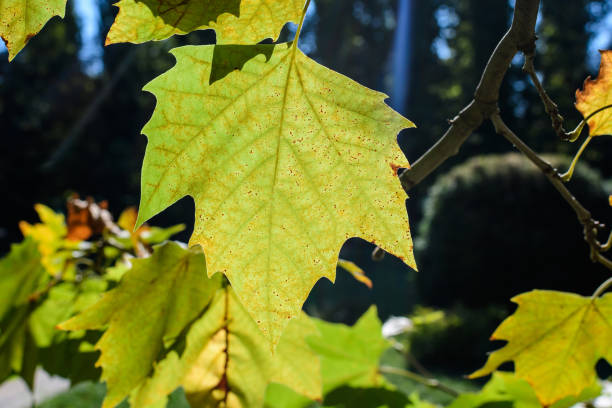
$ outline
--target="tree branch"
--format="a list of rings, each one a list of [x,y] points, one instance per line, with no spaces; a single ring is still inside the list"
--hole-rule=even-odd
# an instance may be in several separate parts
[[[520,51],[529,52],[535,48],[535,26],[540,0],[517,0],[515,7],[512,25],[498,44],[487,64],[475,92],[473,100],[451,121],[451,125],[447,131],[435,145],[413,164],[410,170],[403,172],[400,177],[403,187],[407,192],[436,169],[450,157],[456,154],[461,146],[474,131],[489,117],[496,112],[501,84],[514,56]]]
[[[563,198],[573,209],[584,230],[584,238],[591,250],[591,258],[593,262],[598,262],[605,267],[612,271],[612,262],[601,254],[606,251],[606,245],[602,245],[597,238],[598,230],[603,226],[599,222],[592,218],[590,211],[585,208],[573,195],[566,187],[561,177],[556,170],[528,147],[503,121],[499,113],[495,113],[490,119],[495,127],[497,133],[503,136],[510,142],[533,163],[540,169]]]
[[[564,118],[560,115],[557,104],[552,100],[545,90],[538,77],[535,69],[534,62],[535,52],[530,52],[525,54],[525,61],[522,70],[529,75],[536,89],[545,108],[546,113],[548,114],[551,120],[552,126],[555,132],[560,139],[565,141],[569,139],[569,136],[563,127]]]

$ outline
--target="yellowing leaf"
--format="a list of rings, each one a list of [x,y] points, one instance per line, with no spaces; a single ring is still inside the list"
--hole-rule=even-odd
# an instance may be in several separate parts
[[[116,224],[123,229],[131,233],[134,232],[136,221],[138,216],[136,208],[132,207],[128,207],[121,213],[119,218]]]
[[[96,346],[101,352],[101,356],[97,364],[103,368],[102,380],[106,381],[108,390],[104,407],[114,407],[149,375],[153,363],[163,349],[165,342],[171,341],[179,335],[183,329],[197,317],[203,308],[210,300],[216,288],[206,276],[204,256],[199,248],[186,250],[176,243],[169,243],[157,248],[151,258],[133,260],[133,268],[126,273],[118,287],[109,292],[97,303],[77,316],[61,324],[60,328],[65,330],[104,329],[108,324],[108,328]]]
[[[597,79],[593,79],[587,78],[584,83],[583,90],[576,91],[576,108],[581,112],[585,119],[598,110],[610,105],[612,105],[612,50],[601,51],[601,59],[600,70]],[[612,108],[608,108],[592,116],[588,121],[590,136],[608,135],[612,135]]]
[[[362,283],[371,289],[373,285],[372,281],[368,278],[363,270],[357,265],[353,262],[339,258],[338,262],[338,266],[349,273],[358,281]]]
[[[63,18],[67,0],[4,0],[0,2],[0,36],[5,43],[9,52],[9,62],[23,49],[31,37],[37,34],[52,16],[59,16]]]
[[[507,345],[491,354],[485,366],[471,375],[472,378],[489,374],[504,362],[514,360],[516,376],[526,380],[533,388],[542,404],[548,406],[565,397],[578,395],[586,388],[594,384],[596,380],[595,365],[601,357],[612,363],[612,293],[599,298],[593,299],[567,293],[548,291],[533,291],[511,299],[519,305],[516,312],[502,323],[492,336],[492,340],[508,340]]]
[[[396,143],[398,131],[414,125],[384,104],[385,95],[366,88],[314,62],[295,47],[283,44],[248,46],[188,46],[173,50],[178,65],[145,87],[157,97],[158,103],[152,118],[143,130],[149,139],[142,172],[142,191],[138,225],[150,218],[184,196],[191,195],[196,203],[195,229],[189,244],[201,244],[206,254],[208,275],[221,272],[227,276],[241,301],[267,337],[276,343],[289,320],[297,315],[310,290],[322,276],[334,281],[339,249],[348,238],[359,237],[375,243],[415,267],[404,192],[396,175],[397,168],[410,166]]]
[[[202,317],[192,325],[187,335],[184,352],[171,351],[156,367],[154,375],[130,397],[131,407],[163,406],[167,395],[181,385],[190,404],[193,408],[223,406],[230,408],[262,407],[266,388],[270,382],[281,383],[312,399],[320,398],[322,389],[319,360],[309,348],[304,339],[317,334],[317,330],[305,314],[292,321],[285,332],[274,355],[270,351],[269,344],[238,300],[230,286],[218,291]]]
[[[19,225],[24,237],[30,237],[37,242],[39,251],[42,256],[42,263],[51,275],[55,275],[66,272],[67,262],[71,255],[66,251],[61,251],[64,249],[77,248],[77,243],[71,243],[65,240],[67,234],[67,230],[63,214],[53,212],[53,210],[46,206],[41,204],[36,204],[35,209],[39,216],[42,222],[32,225],[24,221],[20,221]]]
[[[121,0],[116,4],[120,10],[115,22],[109,32],[106,43],[110,44],[124,42],[140,43],[148,41],[165,39],[175,34],[186,34],[194,30],[215,29],[218,44],[253,44],[267,38],[278,39],[282,28],[288,22],[299,23],[305,0],[132,0]]]

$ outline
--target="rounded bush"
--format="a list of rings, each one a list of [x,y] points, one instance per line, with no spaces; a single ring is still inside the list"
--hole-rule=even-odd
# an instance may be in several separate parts
[[[610,274],[605,268],[590,261],[588,245],[584,241],[582,228],[573,211],[538,169],[518,153],[477,157],[457,167],[436,181],[424,203],[424,217],[419,227],[415,246],[420,273],[417,279],[421,301],[429,305],[448,306],[455,304],[476,307],[493,304],[508,305],[510,297],[535,288],[562,290],[588,295]],[[601,177],[581,161],[568,186],[575,196],[598,220],[603,221],[612,213]],[[554,167],[567,169],[570,159],[560,156],[545,156]]]

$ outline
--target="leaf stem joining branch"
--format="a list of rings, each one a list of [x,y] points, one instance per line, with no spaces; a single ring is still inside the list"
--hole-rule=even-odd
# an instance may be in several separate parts
[[[379,367],[379,371],[384,374],[388,374],[397,375],[407,378],[418,383],[422,384],[426,386],[446,393],[454,397],[458,397],[460,394],[460,392],[442,383],[438,380],[433,378],[429,378],[410,371],[399,368],[384,365]]]

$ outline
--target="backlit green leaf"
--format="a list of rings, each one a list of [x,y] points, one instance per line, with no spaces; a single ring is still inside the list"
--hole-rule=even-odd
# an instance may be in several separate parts
[[[165,39],[175,34],[186,34],[194,30],[213,29],[217,32],[217,44],[254,44],[266,38],[277,39],[284,25],[288,22],[299,23],[305,0],[132,0],[121,0],[116,4],[120,10],[106,40],[107,44],[125,42],[140,43],[148,41]]]
[[[23,49],[29,40],[41,30],[48,20],[55,16],[59,16],[63,18],[67,0],[4,0],[0,2],[0,36],[3,40],[8,48],[10,61]]]
[[[355,325],[351,327],[341,324],[331,323],[319,320],[314,320],[321,334],[321,337],[312,337],[307,340],[312,349],[320,356],[321,362],[324,391],[325,395],[330,391],[340,386],[365,387],[379,387],[386,384],[384,377],[379,372],[379,362],[383,352],[390,347],[390,343],[382,337],[382,324],[378,318],[376,308],[372,306],[359,320]]]
[[[124,275],[118,287],[105,294],[99,302],[60,326],[64,330],[104,329],[108,327],[97,345],[102,354],[97,364],[103,368],[103,380],[107,382],[108,392],[104,407],[114,407],[150,374],[152,365],[164,347],[164,343],[175,339],[188,324],[195,319],[212,297],[215,287],[206,276],[204,256],[199,248],[187,250],[175,243],[168,243],[157,248],[151,258],[133,260],[133,268]]]
[[[411,237],[405,205],[406,196],[397,177],[397,168],[409,166],[397,143],[398,131],[414,125],[384,104],[385,95],[366,88],[318,64],[290,44],[249,46],[189,46],[173,50],[178,65],[144,87],[157,97],[158,104],[152,118],[143,130],[149,139],[142,172],[142,191],[138,225],[186,195],[193,196],[196,206],[195,228],[189,244],[201,244],[206,254],[209,276],[220,271],[227,276],[241,301],[267,337],[276,343],[289,320],[296,316],[312,287],[322,276],[334,281],[339,250],[348,238],[360,237],[377,244],[414,267]]]

